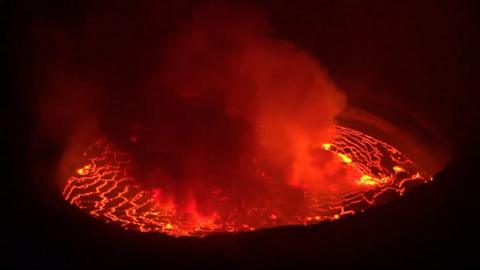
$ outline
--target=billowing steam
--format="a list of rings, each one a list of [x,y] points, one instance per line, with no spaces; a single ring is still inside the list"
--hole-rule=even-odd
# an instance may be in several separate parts
[[[346,99],[329,78],[324,68],[307,52],[287,41],[277,38],[262,13],[249,8],[211,5],[194,9],[190,18],[175,25],[178,30],[164,38],[155,39],[152,29],[142,39],[131,41],[135,29],[120,30],[125,23],[109,22],[113,18],[91,18],[75,27],[34,27],[38,56],[33,69],[38,76],[38,87],[42,89],[39,107],[39,127],[48,135],[64,143],[66,148],[60,171],[69,171],[79,160],[81,151],[98,136],[105,136],[119,148],[130,153],[133,159],[135,177],[139,183],[156,192],[159,203],[173,200],[179,209],[193,210],[206,214],[225,208],[241,211],[244,207],[276,202],[277,198],[289,198],[293,209],[296,203],[301,203],[303,189],[311,189],[328,194],[343,192],[353,185],[345,168],[333,161],[334,155],[321,150],[322,144],[332,139],[335,116],[345,107]],[[155,25],[155,16],[138,16],[135,23]],[[222,193],[226,200],[220,205],[210,199],[212,193]],[[163,36],[162,30],[158,30],[158,36]]]

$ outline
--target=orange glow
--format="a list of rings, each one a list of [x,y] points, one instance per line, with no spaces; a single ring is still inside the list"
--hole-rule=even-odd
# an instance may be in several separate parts
[[[81,175],[85,175],[89,173],[91,166],[92,165],[86,165],[76,170],[77,174]]]
[[[343,162],[348,164],[352,162],[352,159],[347,156],[347,155],[340,153],[336,154],[339,156],[337,157],[340,157]]]
[[[405,171],[402,167],[398,166],[394,166],[393,169],[394,171],[398,173],[399,172],[404,172]]]
[[[362,176],[359,181],[358,184],[363,185],[377,185],[378,182],[374,180],[375,179],[370,176],[366,175],[362,175]]]
[[[128,168],[132,165],[128,154],[117,152],[105,140],[96,142],[85,154],[90,160],[89,164],[75,170],[75,174],[69,178],[63,192],[64,199],[95,217],[115,223],[125,228],[146,232],[158,232],[174,236],[202,236],[217,232],[230,232],[249,231],[273,227],[300,224],[308,225],[324,221],[340,219],[344,215],[356,213],[376,204],[379,196],[394,191],[401,196],[406,190],[406,182],[424,182],[432,179],[421,171],[419,167],[393,147],[355,130],[336,126],[337,135],[326,149],[324,144],[322,148],[341,158],[333,161],[340,166],[348,170],[334,176],[341,177],[343,181],[351,181],[351,185],[342,193],[334,192],[335,183],[330,187],[323,186],[314,188],[308,185],[298,187],[304,196],[301,203],[293,211],[287,207],[290,203],[289,198],[278,197],[280,203],[261,202],[240,210],[224,208],[229,199],[222,189],[211,190],[212,209],[207,212],[198,210],[197,201],[194,196],[186,206],[180,207],[175,199],[166,195],[160,188],[149,189],[138,184],[129,174]],[[345,176],[351,170],[356,171],[359,177]],[[392,163],[387,167],[382,165],[381,161]],[[264,177],[270,177],[266,172],[258,172]],[[357,143],[369,144],[370,148],[363,147]],[[402,171],[401,178],[397,173],[399,167]],[[335,163],[327,163],[329,167]],[[334,183],[336,178],[330,178]]]
[[[371,176],[367,175],[362,175],[359,181],[358,182],[359,185],[363,185],[372,186],[382,184],[389,180],[389,177],[380,178],[375,178]]]
[[[331,146],[332,145],[328,143],[324,143],[322,146],[323,149],[328,151],[329,149],[330,151]]]

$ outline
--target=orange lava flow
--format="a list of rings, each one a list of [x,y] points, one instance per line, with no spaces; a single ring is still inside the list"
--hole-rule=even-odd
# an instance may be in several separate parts
[[[362,211],[376,204],[384,202],[404,193],[408,188],[433,179],[395,148],[374,138],[355,130],[336,125],[336,136],[332,142],[323,144],[323,150],[332,152],[339,157],[337,161],[356,171],[360,177],[354,180],[359,189],[341,196],[330,196],[305,189],[302,215],[285,215],[278,205],[270,206],[266,204],[261,207],[248,209],[246,220],[238,218],[235,213],[215,213],[209,216],[203,216],[197,213],[193,204],[188,212],[178,212],[173,202],[160,203],[156,198],[159,194],[160,190],[143,188],[128,174],[131,163],[129,155],[115,150],[103,139],[94,143],[84,154],[89,162],[77,169],[67,182],[63,191],[64,199],[93,216],[108,222],[112,222],[125,228],[146,232],[158,232],[174,236],[204,236],[212,233],[249,231],[280,226],[315,224],[324,221],[339,219],[341,216]],[[214,189],[211,194],[220,204],[223,198],[220,191]]]

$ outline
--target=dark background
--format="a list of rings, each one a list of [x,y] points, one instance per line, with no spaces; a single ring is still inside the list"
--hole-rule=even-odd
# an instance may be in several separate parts
[[[144,2],[128,1],[20,1],[0,1],[2,36],[1,44],[2,74],[2,93],[6,93],[3,116],[2,141],[5,145],[1,160],[7,169],[2,177],[5,202],[2,211],[4,246],[1,264],[21,268],[79,268],[104,266],[110,268],[165,268],[170,266],[199,268],[215,266],[238,268],[296,267],[302,265],[341,268],[437,268],[478,267],[478,203],[480,151],[478,76],[480,6],[474,1],[347,1],[260,1],[255,4],[267,11],[279,35],[308,50],[326,66],[335,82],[346,91],[352,104],[380,114],[388,114],[388,108],[370,107],[366,97],[383,96],[393,98],[401,112],[416,115],[448,138],[453,150],[451,162],[435,176],[435,181],[417,188],[401,199],[337,221],[308,227],[281,228],[250,233],[212,236],[201,239],[177,239],[155,234],[141,234],[120,229],[89,217],[63,201],[53,181],[55,166],[62,152],[62,147],[49,140],[41,147],[31,145],[35,135],[35,95],[31,91],[26,70],[32,58],[29,27],[37,18],[71,26],[80,23],[86,13],[107,11],[119,20],[119,26],[134,37],[148,39],[140,30],[157,26],[139,25],[136,19],[144,12],[155,12],[145,8]],[[170,31],[179,17],[185,17],[192,4],[184,1],[164,1],[159,7],[159,16],[165,16],[164,31]]]

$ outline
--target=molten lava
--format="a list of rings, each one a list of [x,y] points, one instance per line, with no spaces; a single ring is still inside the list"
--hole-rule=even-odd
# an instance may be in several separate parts
[[[263,202],[244,206],[244,211],[237,211],[227,207],[230,194],[221,189],[211,190],[210,200],[214,205],[210,215],[197,210],[197,201],[193,198],[186,207],[179,207],[174,199],[164,196],[161,187],[148,187],[135,180],[131,173],[133,163],[130,154],[119,151],[105,139],[97,140],[84,154],[88,162],[76,170],[66,183],[63,193],[65,200],[100,219],[117,224],[125,228],[146,232],[159,232],[174,236],[204,236],[212,233],[249,231],[280,226],[315,224],[319,222],[338,219],[344,215],[356,213],[398,195],[403,195],[408,188],[418,183],[429,181],[431,177],[395,148],[363,133],[346,127],[336,126],[336,135],[332,142],[323,144],[323,151],[328,152],[335,156],[334,163],[341,167],[343,180],[349,181],[349,189],[339,189],[343,192],[323,192],[312,183],[292,183],[291,189],[299,190],[303,197],[300,203],[292,204],[289,196],[267,196]],[[274,176],[259,170],[261,177],[271,180]],[[335,179],[330,175],[329,180],[335,188]],[[325,175],[318,175],[319,180]]]

